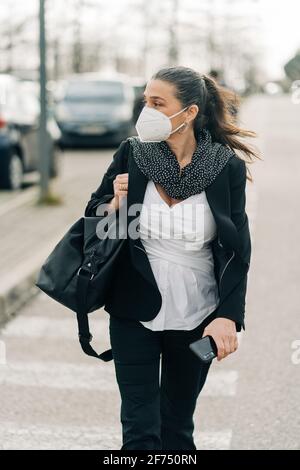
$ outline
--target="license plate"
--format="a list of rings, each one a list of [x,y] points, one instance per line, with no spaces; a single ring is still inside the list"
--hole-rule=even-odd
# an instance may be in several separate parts
[[[79,133],[84,134],[93,135],[97,135],[102,134],[106,132],[106,128],[103,126],[99,126],[96,125],[92,126],[81,126],[79,129]]]

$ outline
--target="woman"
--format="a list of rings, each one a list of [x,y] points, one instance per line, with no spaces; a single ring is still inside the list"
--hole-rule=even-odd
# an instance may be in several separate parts
[[[121,397],[121,417],[123,436],[122,449],[196,449],[193,439],[194,422],[193,417],[197,399],[203,387],[211,364],[202,364],[189,347],[190,343],[206,335],[211,335],[217,344],[219,361],[238,349],[237,332],[244,328],[245,299],[251,247],[248,219],[245,208],[246,163],[236,155],[235,150],[243,151],[251,159],[258,156],[245,144],[239,141],[238,137],[255,136],[253,132],[240,129],[232,121],[229,98],[212,79],[189,68],[179,66],[161,69],[149,81],[145,89],[145,105],[136,124],[138,137],[131,137],[121,143],[98,189],[92,194],[85,211],[86,216],[103,215],[103,208],[120,216],[125,206],[128,236],[120,254],[113,281],[109,289],[105,309],[110,315],[110,338],[117,380]],[[166,229],[161,222],[167,221],[172,234],[166,237]],[[161,379],[159,376],[161,355]]]

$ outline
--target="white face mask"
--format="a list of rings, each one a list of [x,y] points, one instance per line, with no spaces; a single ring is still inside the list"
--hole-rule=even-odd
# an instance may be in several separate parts
[[[172,134],[181,128],[185,125],[185,122],[172,131],[171,119],[186,110],[188,106],[183,109],[175,114],[171,116],[167,116],[163,113],[153,108],[145,106],[141,112],[135,126],[137,132],[139,137],[142,142],[160,142],[169,138],[171,134]]]

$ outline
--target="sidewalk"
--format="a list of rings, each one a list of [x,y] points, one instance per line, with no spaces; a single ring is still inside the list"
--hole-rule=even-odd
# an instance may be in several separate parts
[[[54,191],[63,197],[64,203],[60,206],[37,207],[36,203],[39,192],[38,186],[30,188],[22,196],[24,202],[18,205],[6,202],[0,206],[0,236],[1,240],[0,251],[1,262],[0,267],[0,324],[4,322],[32,297],[40,291],[35,285],[36,276],[41,266],[56,244],[68,229],[79,217],[83,216],[85,207],[92,193],[98,186],[115,150],[113,149],[89,151],[84,150],[67,152],[63,155],[61,176],[50,184]]]

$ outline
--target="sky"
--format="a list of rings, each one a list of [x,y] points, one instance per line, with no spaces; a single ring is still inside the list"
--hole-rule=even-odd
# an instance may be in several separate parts
[[[264,69],[269,77],[274,79],[284,77],[282,66],[293,56],[298,48],[300,49],[300,0],[256,0],[252,0],[256,7],[257,13],[261,20],[260,34],[261,48]],[[18,5],[18,10],[28,12],[36,10],[38,5],[38,0],[1,0],[0,7],[0,29],[1,27],[1,10],[8,5]],[[249,14],[249,10],[247,11],[246,5],[250,0],[231,0],[234,5],[234,2],[245,17]],[[113,15],[118,9],[118,5],[124,7],[124,3],[131,0],[110,0],[109,4]],[[221,4],[221,8],[226,8],[230,0],[216,0],[210,0],[210,5],[215,4]],[[193,2],[206,2],[206,0],[189,0],[189,5]],[[68,0],[69,5],[73,3],[76,5],[76,1]],[[47,0],[50,9],[52,0]],[[186,0],[181,0],[183,6],[186,4]],[[109,3],[105,2],[107,9]],[[99,0],[100,4],[104,0]]]
[[[300,49],[300,0],[260,0],[260,15],[262,19],[262,31],[265,65],[267,72],[274,78],[282,76],[282,67],[295,53],[297,49]]]

